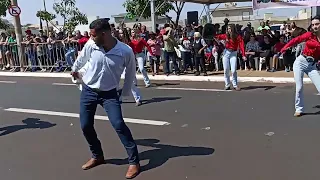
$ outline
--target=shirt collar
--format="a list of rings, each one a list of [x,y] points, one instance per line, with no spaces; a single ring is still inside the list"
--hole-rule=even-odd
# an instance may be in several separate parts
[[[97,43],[93,43],[92,45],[94,49],[102,51],[108,55],[110,55],[123,56],[123,52],[122,47],[123,49],[122,43],[122,41],[121,43],[118,39],[117,42],[117,43],[114,48],[113,47],[110,51],[106,52],[100,47],[95,44]]]

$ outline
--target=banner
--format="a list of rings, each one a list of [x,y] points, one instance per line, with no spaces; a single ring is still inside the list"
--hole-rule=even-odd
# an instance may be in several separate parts
[[[253,0],[253,9],[255,10],[259,9],[274,8],[288,8],[305,7],[320,6],[320,0]]]

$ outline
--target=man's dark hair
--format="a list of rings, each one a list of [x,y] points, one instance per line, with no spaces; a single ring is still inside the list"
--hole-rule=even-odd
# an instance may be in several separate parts
[[[317,16],[315,16],[310,20],[320,20],[320,15],[315,15]]]
[[[101,32],[110,31],[111,29],[109,22],[110,19],[108,18],[100,18],[102,19],[97,19],[92,22],[89,26],[89,28],[94,30],[98,33]]]

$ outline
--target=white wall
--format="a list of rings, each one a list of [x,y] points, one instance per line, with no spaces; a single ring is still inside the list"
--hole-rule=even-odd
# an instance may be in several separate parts
[[[251,9],[234,9],[230,8],[229,10],[217,10],[213,12],[212,13],[212,17],[213,23],[220,23],[218,24],[224,23],[224,19],[227,18],[230,20],[230,23],[235,22],[247,21],[251,21],[254,20],[253,10]]]

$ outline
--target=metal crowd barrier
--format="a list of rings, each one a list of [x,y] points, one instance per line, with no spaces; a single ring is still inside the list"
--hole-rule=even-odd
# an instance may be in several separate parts
[[[78,54],[81,49],[80,45],[76,42],[72,42],[68,43],[61,41],[55,41],[55,43],[32,43],[28,44],[23,42],[24,50],[23,54],[25,57],[24,68],[25,66],[25,71],[49,71],[51,72],[55,70],[59,72],[65,71],[71,68]],[[1,53],[0,54],[0,58],[2,61],[6,69],[11,71],[15,71],[21,67],[20,64],[17,43],[2,43],[0,46]]]

